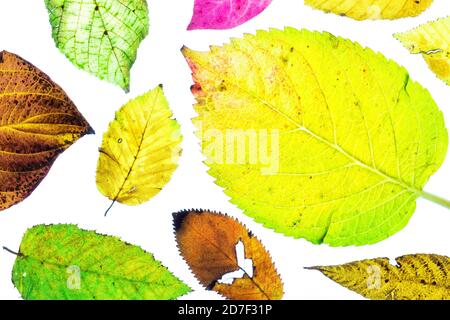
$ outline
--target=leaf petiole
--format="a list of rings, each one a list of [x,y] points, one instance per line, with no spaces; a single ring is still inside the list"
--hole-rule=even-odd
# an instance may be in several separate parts
[[[430,193],[423,191],[420,194],[423,198],[428,200],[432,202],[440,205],[448,209],[450,209],[450,200],[448,200]]]
[[[3,250],[4,250],[10,253],[20,257],[20,256],[24,256],[22,254],[14,251],[8,248],[3,246]]]
[[[105,218],[106,217],[108,213],[112,208],[116,202],[116,200],[113,200],[111,204],[107,209],[104,214]]]

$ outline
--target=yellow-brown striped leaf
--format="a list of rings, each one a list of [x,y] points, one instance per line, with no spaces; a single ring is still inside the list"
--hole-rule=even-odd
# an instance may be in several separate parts
[[[93,133],[92,129],[65,92],[44,73],[34,66],[17,55],[4,51],[0,55],[0,210],[6,209],[28,197],[48,173],[52,165],[58,156],[82,136]]]
[[[406,255],[396,259],[397,265],[391,264],[388,258],[381,258],[359,261],[336,266],[322,266],[310,268],[320,271],[329,278],[345,287],[358,293],[369,299],[382,300],[435,300],[450,299],[450,277],[447,276],[450,272],[450,258],[444,256],[433,254],[416,254],[414,255]]]

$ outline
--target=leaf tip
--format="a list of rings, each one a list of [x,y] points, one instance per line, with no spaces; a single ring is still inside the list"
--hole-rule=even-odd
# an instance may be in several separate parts
[[[305,270],[312,270],[319,271],[321,270],[319,266],[312,266],[310,267],[304,267]]]
[[[6,55],[7,56],[11,56],[19,58],[17,59],[21,59],[23,60],[22,58],[17,55],[6,50],[1,50],[0,53],[0,63],[4,63]]]
[[[185,56],[188,51],[190,50],[187,46],[183,45],[181,49],[180,48],[181,53]]]
[[[187,217],[191,212],[190,210],[184,210],[182,211],[176,212],[172,214],[173,218],[173,224],[175,232],[176,232],[181,229],[182,226],[184,222]]]
[[[308,270],[317,271],[323,274],[328,277],[332,276],[333,273],[335,273],[335,267],[333,266],[313,266],[309,267],[304,267],[305,270]]]
[[[173,218],[173,224],[175,232],[176,232],[181,229],[182,226],[189,215],[193,214],[200,215],[204,213],[208,213],[216,214],[216,212],[208,211],[209,210],[196,209],[192,209],[190,210],[183,210],[172,214]]]
[[[189,31],[197,30],[197,28],[192,20],[191,21],[188,26],[187,29]]]
[[[395,33],[392,35],[394,39],[395,39],[401,42],[402,43],[403,43],[405,34],[404,32],[399,32]]]
[[[89,126],[86,132],[87,135],[95,135],[96,133],[94,129],[89,125]]]
[[[125,93],[125,94],[129,94],[130,92],[130,85],[123,85],[125,86],[121,86]]]

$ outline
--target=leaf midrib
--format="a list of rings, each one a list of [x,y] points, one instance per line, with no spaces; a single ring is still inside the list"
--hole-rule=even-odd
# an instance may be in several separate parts
[[[237,259],[234,259],[228,255],[224,252],[223,251],[220,246],[218,246],[212,241],[208,238],[203,235],[205,234],[201,232],[196,229],[195,226],[191,226],[192,230],[197,233],[200,237],[204,239],[212,245],[219,252],[229,260],[240,270],[241,270],[263,295],[269,300],[271,300],[270,296],[266,293],[264,289],[258,284],[254,278],[249,275],[245,269],[238,264]],[[254,263],[254,259],[251,259],[253,263]],[[216,281],[220,279],[215,280]]]
[[[168,287],[158,282],[151,282],[144,280],[139,280],[131,279],[126,277],[105,272],[103,273],[87,269],[86,271],[82,269],[81,272],[101,276],[105,276],[110,277],[114,279],[125,281],[133,283],[145,284],[150,286],[156,285],[164,287]],[[38,263],[42,263],[47,265],[54,266],[61,269],[70,267],[72,264],[67,265],[55,263],[40,259],[39,258],[24,254],[21,253],[20,258],[24,260],[34,260],[38,262]],[[175,277],[166,268],[166,272],[173,277]],[[165,267],[161,265],[159,266],[165,268]]]
[[[63,115],[67,116],[74,117],[74,115],[67,113],[56,112],[53,113],[38,114],[23,120],[19,122],[13,123],[0,124],[0,130],[11,130],[19,132],[23,134],[30,135],[52,137],[54,138],[62,134],[54,134],[38,132],[29,132],[20,129],[20,126],[33,125],[39,126],[41,125],[46,127],[59,126],[81,128],[81,126],[73,124],[59,123],[38,123],[28,122],[36,118],[48,116]],[[56,148],[40,152],[28,153],[27,155],[37,154],[39,153],[57,150],[60,149],[64,149],[66,146]],[[69,134],[76,135],[76,133],[67,132],[63,134]],[[12,152],[12,154],[19,154],[21,153],[16,153]],[[0,152],[4,152],[1,149]]]
[[[96,0],[94,0],[95,5],[99,8],[98,12],[102,23],[103,29],[107,32],[106,37],[107,37],[111,48],[115,58],[119,66],[120,73],[122,74],[122,79],[127,79],[127,78],[122,69],[122,64],[121,64],[116,52],[116,48],[114,47],[111,39],[109,35],[110,30],[107,30],[105,22],[102,14],[100,8],[104,8],[100,6]],[[92,30],[92,25],[91,28]]]
[[[155,95],[155,96],[154,100],[152,104],[151,103],[152,107],[146,120],[145,126],[142,132],[142,135],[139,142],[137,150],[132,163],[130,166],[129,170],[119,190],[113,200],[113,203],[117,201],[122,192],[124,187],[130,176],[139,157],[146,134],[147,130],[148,130],[148,126],[151,119],[156,106],[156,102],[159,97],[160,93],[158,91]]]
[[[420,196],[423,196],[423,191],[402,181],[397,178],[385,173],[378,169],[364,163],[343,149],[337,144],[331,142],[310,130],[279,110],[269,102],[262,98],[257,96],[251,92],[240,86],[235,81],[226,81],[231,84],[244,93],[266,106],[271,110],[277,113],[296,126],[297,130],[304,132],[319,141],[326,144],[331,148],[345,156],[355,164],[371,172],[376,174],[386,180]],[[216,70],[212,69],[196,60],[195,63],[199,65],[220,79],[222,79]]]

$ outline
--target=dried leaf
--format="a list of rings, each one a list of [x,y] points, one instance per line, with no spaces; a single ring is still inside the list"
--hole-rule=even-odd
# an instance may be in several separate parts
[[[240,25],[257,16],[269,6],[272,0],[213,0],[195,0],[194,5],[194,14],[190,24],[187,30],[204,29],[230,29]]]
[[[113,83],[122,87],[125,91],[129,91],[130,79],[130,70],[136,59],[138,47],[143,39],[147,36],[149,28],[147,0],[79,0],[75,1],[67,0],[45,0],[52,29],[52,36],[56,45],[60,50],[73,64],[103,80]]]
[[[230,299],[239,300],[272,300],[281,299],[283,295],[283,285],[269,254],[258,239],[239,222],[228,216],[209,211],[190,210],[174,213],[174,223],[178,245],[182,255],[198,279],[204,286],[221,294]],[[244,244],[244,259],[251,259],[253,267],[253,276],[247,271],[238,257],[236,246],[240,243]],[[220,282],[226,275],[241,270],[242,276],[236,279],[230,284]]]
[[[450,16],[423,25],[408,32],[395,34],[395,36],[412,54],[421,54],[433,72],[448,85],[450,85]]]
[[[28,197],[45,177],[58,156],[82,136],[93,133],[92,129],[65,92],[44,73],[17,55],[4,51],[0,55],[0,115],[1,119],[0,130],[0,210],[6,209]]]
[[[447,275],[450,271],[450,261],[449,257],[432,254],[418,254],[414,255],[406,255],[396,259],[397,265],[392,265],[388,258],[381,258],[370,260],[364,260],[336,266],[323,266],[308,268],[320,271],[329,278],[345,287],[358,293],[369,299],[384,300],[446,300],[450,299],[450,279]]]
[[[427,90],[412,80],[406,70],[383,56],[352,42],[329,34],[287,28],[283,30],[259,31],[222,47],[212,47],[210,52],[199,52],[184,48],[183,52],[193,72],[194,84],[192,90],[197,100],[196,110],[199,116],[194,120],[211,175],[238,206],[257,221],[289,236],[305,238],[314,243],[326,243],[334,246],[361,245],[378,242],[401,230],[414,212],[416,199],[420,196],[450,208],[450,201],[428,194],[423,188],[431,175],[439,168],[445,159],[448,143],[448,136],[442,114]]]
[[[407,17],[414,17],[419,15],[424,11],[432,4],[433,0],[351,0],[347,1],[335,0],[305,0],[305,4],[315,8],[327,12],[331,12],[343,16],[347,16],[357,20],[376,19],[397,19]]]
[[[89,231],[82,230],[74,225],[39,225],[28,230],[24,236],[20,248],[13,270],[13,282],[25,300],[145,300],[156,299],[161,300],[174,299],[189,292],[190,288],[174,276],[151,255],[138,247],[124,242],[115,237],[102,235]]]
[[[158,86],[153,90],[137,98],[130,101],[117,112],[114,120],[110,123],[108,131],[104,135],[97,168],[97,186],[100,192],[114,202],[130,205],[138,205],[144,203],[160,192],[170,179],[175,169],[181,152],[180,146],[182,139],[179,125],[176,120],[172,119],[172,112],[164,95],[162,87]]]

